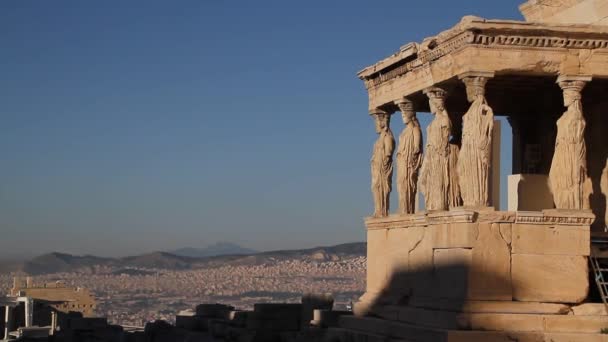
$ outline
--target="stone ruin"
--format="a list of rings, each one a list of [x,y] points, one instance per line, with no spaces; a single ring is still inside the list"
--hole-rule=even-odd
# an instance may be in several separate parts
[[[608,341],[602,330],[608,330],[608,314],[593,278],[602,274],[590,272],[589,258],[603,258],[601,246],[593,243],[606,238],[608,179],[608,121],[605,116],[608,106],[608,0],[529,1],[519,7],[527,21],[490,20],[468,16],[452,28],[422,42],[404,45],[398,52],[359,72],[369,95],[369,111],[375,121],[377,137],[371,161],[371,187],[375,208],[372,216],[366,219],[368,251],[367,290],[356,307],[356,316],[341,318],[342,336],[335,341],[355,341],[357,336],[418,341]],[[509,177],[509,211],[499,211],[500,125],[495,116],[505,116],[513,128],[513,175]],[[396,144],[391,128],[391,115],[400,110],[405,126]],[[415,113],[430,112],[434,117],[426,129],[426,142],[421,141],[422,129]],[[394,170],[399,202],[393,215],[389,204]]]

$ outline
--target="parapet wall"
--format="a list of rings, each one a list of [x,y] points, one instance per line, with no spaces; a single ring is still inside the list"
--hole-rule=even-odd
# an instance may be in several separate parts
[[[548,210],[541,212],[509,212],[493,211],[454,210],[450,211],[367,219],[368,252],[367,292],[363,300],[397,304],[432,299],[502,301],[543,302],[576,304],[586,300],[589,288],[588,264],[587,258],[590,252],[590,226],[594,217],[589,211],[566,211]]]

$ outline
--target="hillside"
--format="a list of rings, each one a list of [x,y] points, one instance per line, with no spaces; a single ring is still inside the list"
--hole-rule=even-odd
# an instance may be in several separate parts
[[[254,254],[259,252],[252,249],[246,248],[233,243],[227,242],[218,242],[218,243],[202,248],[195,248],[191,247],[183,248],[167,252],[175,255],[180,256],[195,258],[200,258],[216,256],[231,255],[249,255]]]
[[[157,252],[120,258],[105,258],[93,256],[76,256],[68,254],[55,252],[36,257],[19,265],[4,266],[0,272],[7,272],[17,269],[31,275],[37,275],[62,272],[70,272],[85,268],[92,268],[96,266],[105,266],[120,269],[157,269],[180,270],[229,265],[248,265],[271,264],[286,260],[308,260],[321,262],[328,261],[337,261],[366,255],[366,243],[360,242],[298,250],[283,250],[237,255],[225,255],[202,257],[188,257],[165,252]]]

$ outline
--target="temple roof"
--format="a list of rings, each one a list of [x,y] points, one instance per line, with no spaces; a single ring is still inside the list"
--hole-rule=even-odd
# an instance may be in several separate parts
[[[495,76],[499,80],[508,78],[507,83],[511,84],[515,78],[528,77],[544,77],[550,80],[537,80],[544,85],[553,84],[559,75],[582,75],[600,79],[608,79],[608,26],[588,24],[567,24],[530,22],[506,20],[489,20],[477,17],[466,16],[457,25],[435,36],[427,38],[419,43],[410,43],[403,46],[394,54],[364,69],[357,74],[364,81],[370,97],[370,109],[392,106],[394,102],[404,97],[418,97],[426,87],[441,85],[453,87],[458,83],[458,77],[471,72],[478,72]]]
[[[405,60],[412,60],[430,53],[436,47],[467,31],[472,32],[486,32],[496,34],[507,34],[511,35],[518,34],[528,37],[548,37],[559,36],[571,38],[587,38],[608,39],[608,26],[587,24],[555,24],[508,20],[490,20],[473,16],[465,16],[457,25],[437,35],[424,39],[422,43],[411,42],[401,47],[399,51],[388,57],[372,65],[365,68],[358,73],[359,78],[364,79],[368,79],[372,76],[396,64]],[[513,42],[513,45],[520,45]]]

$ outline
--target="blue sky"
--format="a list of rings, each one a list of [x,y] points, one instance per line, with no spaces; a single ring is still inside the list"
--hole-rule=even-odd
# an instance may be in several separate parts
[[[203,246],[219,241],[231,241],[256,249],[294,248],[365,240],[363,218],[373,210],[369,190],[369,159],[375,135],[372,122],[367,113],[367,93],[356,72],[396,51],[402,45],[435,34],[456,24],[462,16],[472,14],[487,18],[522,19],[517,9],[520,1],[445,0],[424,2],[351,0],[267,1],[194,0],[190,1],[56,1],[10,0],[0,2],[0,177],[0,256],[33,255],[51,251],[105,255],[124,255],[189,246]],[[510,170],[510,159],[504,151],[503,174]],[[398,136],[402,124],[396,123],[393,129]],[[428,114],[420,114],[423,124],[428,123]]]

